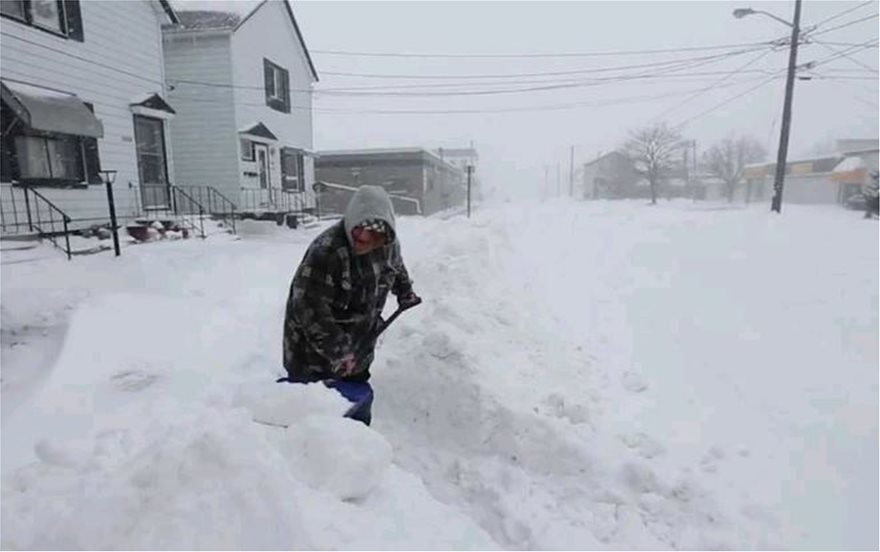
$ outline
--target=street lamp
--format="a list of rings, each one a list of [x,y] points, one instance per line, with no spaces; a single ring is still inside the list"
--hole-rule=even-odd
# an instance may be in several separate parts
[[[760,10],[756,10],[749,8],[740,8],[733,11],[733,16],[739,19],[754,14],[761,14],[769,17],[784,24],[792,29],[785,93],[782,121],[774,182],[774,194],[771,204],[771,210],[781,214],[784,179],[790,130],[792,101],[796,67],[801,7],[802,0],[795,0],[794,21],[789,22],[770,13]]]
[[[100,170],[99,173],[106,186],[110,217],[115,256],[120,256],[120,248],[114,199],[113,194],[112,185],[115,181],[118,170]]]
[[[741,8],[733,10],[733,14],[737,19],[741,19],[749,15],[756,14],[760,14],[765,15],[771,18],[784,24],[789,27],[795,27],[792,23],[785,20],[771,13],[761,10],[755,10],[751,8]]]

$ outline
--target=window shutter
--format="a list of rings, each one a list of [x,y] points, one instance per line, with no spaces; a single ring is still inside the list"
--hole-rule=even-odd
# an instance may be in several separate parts
[[[84,33],[79,0],[63,0],[64,10],[66,17],[67,35],[72,39],[82,42],[84,42]]]
[[[273,87],[273,71],[271,65],[268,60],[264,58],[264,70],[265,92],[266,103],[268,106],[272,106],[271,91]]]
[[[289,78],[289,74],[287,70],[282,70],[283,80],[283,110],[286,114],[291,112],[290,95]]]

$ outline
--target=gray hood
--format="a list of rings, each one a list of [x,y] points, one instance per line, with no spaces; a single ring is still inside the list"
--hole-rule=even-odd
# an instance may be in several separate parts
[[[379,186],[365,185],[357,190],[348,205],[344,218],[344,226],[349,243],[352,244],[351,230],[367,220],[378,219],[385,221],[392,230],[392,235],[389,241],[393,241],[396,235],[396,231],[393,207],[390,198],[385,190]]]

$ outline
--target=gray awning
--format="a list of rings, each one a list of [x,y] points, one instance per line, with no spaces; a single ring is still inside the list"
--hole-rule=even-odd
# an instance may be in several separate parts
[[[41,131],[99,138],[103,137],[103,125],[81,99],[76,95],[4,79],[0,84],[2,99],[30,128]]]

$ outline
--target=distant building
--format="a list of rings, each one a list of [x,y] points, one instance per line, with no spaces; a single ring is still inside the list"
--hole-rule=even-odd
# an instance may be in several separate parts
[[[643,179],[637,171],[631,159],[619,151],[611,151],[583,165],[581,171],[583,191],[582,199],[615,199],[636,197],[642,195],[639,190],[639,182]]]
[[[837,153],[809,159],[800,159],[787,162],[783,198],[783,203],[806,204],[843,204],[848,197],[857,193],[868,180],[870,172],[878,169],[878,153],[880,149],[876,140],[840,140],[837,144]],[[769,200],[773,194],[773,184],[775,176],[775,163],[747,165],[744,177],[746,194],[750,200]]]
[[[399,214],[420,214],[427,215],[453,207],[464,205],[466,191],[464,174],[459,167],[443,159],[435,152],[419,148],[400,149],[373,149],[330,151],[318,152],[315,164],[316,179],[321,192],[319,199],[321,212],[343,212],[351,193],[362,185],[375,185],[383,187],[390,195],[396,197],[395,208]]]

